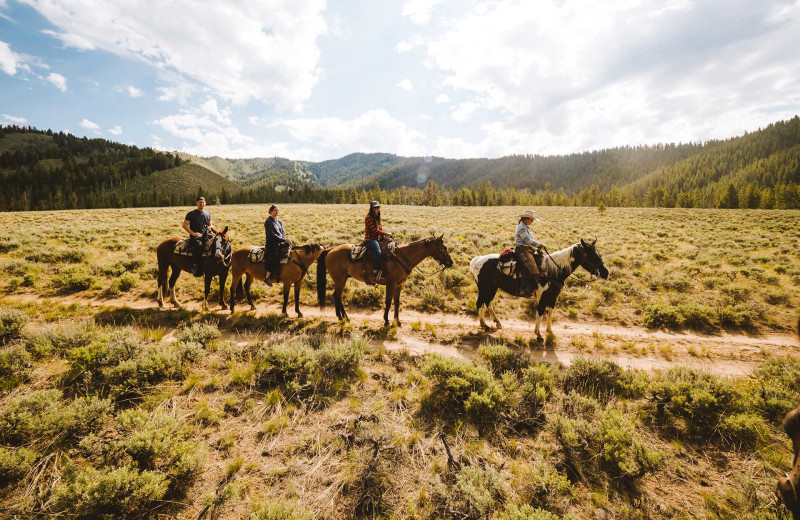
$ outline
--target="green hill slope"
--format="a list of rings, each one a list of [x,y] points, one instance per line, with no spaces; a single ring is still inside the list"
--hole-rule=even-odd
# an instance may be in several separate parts
[[[152,205],[163,205],[169,199],[170,204],[180,201],[192,203],[197,194],[203,194],[211,204],[219,197],[221,202],[228,202],[228,195],[233,195],[243,191],[239,185],[200,165],[189,163],[166,170],[154,172],[149,177],[138,176],[113,189],[112,193],[120,196],[123,200],[138,197],[144,200],[149,196],[152,201]]]

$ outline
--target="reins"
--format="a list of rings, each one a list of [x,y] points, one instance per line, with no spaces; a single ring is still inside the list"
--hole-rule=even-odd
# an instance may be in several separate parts
[[[569,295],[575,297],[581,297],[587,293],[592,282],[594,282],[597,278],[596,274],[590,273],[590,278],[589,280],[580,293],[575,293],[570,290],[564,285],[562,286],[562,290]],[[554,260],[547,249],[543,248],[544,252],[553,263],[553,264],[557,269],[561,270],[561,266]]]

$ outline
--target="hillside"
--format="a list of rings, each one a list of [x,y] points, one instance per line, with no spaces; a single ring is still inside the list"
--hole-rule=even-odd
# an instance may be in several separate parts
[[[149,177],[138,176],[113,189],[113,193],[118,194],[124,199],[137,195],[144,196],[150,196],[154,206],[162,204],[168,196],[174,202],[182,200],[186,203],[192,203],[198,192],[206,195],[209,203],[213,203],[218,195],[222,202],[227,202],[228,196],[243,191],[239,185],[204,167],[196,164],[187,163],[180,166],[166,170],[154,172]]]

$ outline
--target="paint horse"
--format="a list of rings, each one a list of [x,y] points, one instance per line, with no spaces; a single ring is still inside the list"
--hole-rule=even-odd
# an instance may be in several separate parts
[[[205,251],[201,259],[204,276],[204,289],[203,310],[208,311],[208,298],[211,282],[215,276],[219,276],[219,303],[222,309],[227,309],[224,299],[224,289],[231,260],[231,246],[228,234],[227,225],[222,232],[208,233],[204,236],[203,241]],[[185,238],[175,237],[163,241],[157,248],[158,276],[157,274],[159,308],[164,306],[163,299],[164,293],[168,294],[173,305],[180,308],[182,304],[176,299],[175,284],[181,271],[193,272],[194,258],[189,254],[178,254],[175,248]],[[167,276],[170,266],[173,271],[167,282]]]
[[[392,302],[394,300],[394,321],[400,326],[399,311],[400,293],[413,268],[430,256],[445,268],[452,267],[453,261],[444,242],[443,235],[415,241],[408,244],[396,246],[392,260],[384,258],[383,276],[381,283],[386,285],[386,305],[384,315],[385,327],[389,325],[388,317]],[[326,273],[330,274],[335,286],[334,301],[337,318],[341,320],[348,320],[342,299],[346,282],[350,277],[365,283],[365,259],[354,262],[351,258],[351,244],[343,244],[323,253],[318,261],[317,274],[317,289],[320,308],[325,306],[327,285]]]
[[[580,242],[542,258],[542,278],[535,284],[535,288],[530,297],[537,301],[536,332],[538,342],[543,341],[540,331],[540,319],[546,315],[546,333],[552,334],[551,315],[557,298],[561,291],[565,281],[579,266],[593,275],[605,279],[609,276],[609,271],[595,248],[595,240],[590,242],[582,239]],[[497,329],[502,327],[492,305],[498,289],[515,296],[519,296],[519,284],[517,278],[505,274],[498,269],[499,254],[490,254],[473,258],[470,263],[470,270],[478,286],[477,308],[480,324],[485,329],[489,329],[484,319],[484,307],[488,310],[490,315],[494,319]]]
[[[290,251],[287,263],[282,265],[278,282],[283,283],[283,299],[282,314],[287,316],[287,309],[290,287],[294,286],[294,295],[295,311],[298,317],[303,317],[299,307],[301,284],[309,268],[327,248],[319,243],[300,246],[293,246]],[[237,297],[241,298],[240,292],[243,288],[251,310],[256,310],[251,296],[250,289],[254,277],[262,281],[266,273],[266,266],[263,260],[255,262],[251,259],[251,250],[257,249],[256,246],[248,246],[237,249],[233,254],[230,310],[234,312]],[[244,283],[240,282],[243,276],[245,279]]]

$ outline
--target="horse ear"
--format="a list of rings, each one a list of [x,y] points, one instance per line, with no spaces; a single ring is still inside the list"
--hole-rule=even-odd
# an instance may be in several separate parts
[[[443,232],[438,238],[440,241],[443,240]]]
[[[223,231],[222,234],[227,234],[229,228],[227,227],[229,226],[226,226]]]
[[[582,237],[581,239],[581,245],[586,245],[586,243],[584,239]]]
[[[597,238],[596,238],[592,241],[592,245],[595,245],[597,241]]]

